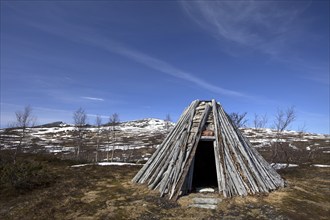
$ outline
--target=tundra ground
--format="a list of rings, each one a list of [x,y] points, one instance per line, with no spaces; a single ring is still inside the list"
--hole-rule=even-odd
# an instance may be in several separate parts
[[[160,198],[157,192],[148,190],[147,186],[134,184],[129,182],[140,168],[140,166],[98,166],[94,165],[79,167],[70,167],[77,162],[60,160],[51,155],[21,154],[18,161],[26,161],[38,165],[42,172],[37,173],[40,183],[27,187],[15,188],[3,184],[0,188],[0,219],[329,219],[330,213],[330,168],[302,166],[284,169],[279,171],[288,184],[286,188],[267,194],[229,199],[223,199],[216,210],[212,210],[189,207],[186,202],[195,194],[181,197],[178,202],[171,202],[164,198]],[[0,158],[3,163],[5,154],[3,150]]]

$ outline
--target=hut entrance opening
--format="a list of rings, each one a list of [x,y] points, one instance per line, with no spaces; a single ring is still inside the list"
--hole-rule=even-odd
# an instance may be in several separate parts
[[[192,189],[196,190],[198,188],[204,188],[209,187],[217,189],[218,188],[217,181],[217,177],[215,159],[213,141],[206,141],[200,140],[196,150],[194,162],[194,169],[193,174]]]

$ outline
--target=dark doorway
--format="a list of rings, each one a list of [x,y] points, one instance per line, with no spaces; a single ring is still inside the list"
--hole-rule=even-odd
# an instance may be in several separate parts
[[[208,187],[217,188],[217,176],[216,172],[215,159],[213,141],[200,141],[197,147],[195,155],[193,176],[192,187],[194,189],[202,187]]]

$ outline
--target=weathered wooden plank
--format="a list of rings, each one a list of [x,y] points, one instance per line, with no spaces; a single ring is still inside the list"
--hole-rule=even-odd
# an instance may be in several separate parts
[[[233,136],[234,132],[233,128],[234,128],[233,126],[229,126],[230,121],[229,123],[228,117],[224,117],[222,118],[223,122],[223,123],[227,123],[228,124],[224,127],[229,128],[225,131],[227,132],[227,138],[230,138],[232,143],[232,145],[236,145],[237,149],[237,153],[239,152],[240,144],[240,143],[235,141],[234,139],[233,141]],[[248,170],[247,167],[244,166],[244,162],[242,163],[241,159],[240,162],[240,166],[241,166],[243,170],[248,171],[250,172],[245,172],[244,175],[247,176],[248,176],[251,171],[252,170]],[[222,108],[220,107],[223,114],[221,115],[225,116],[225,114]],[[226,131],[229,129],[231,129],[231,131]]]
[[[174,142],[175,140],[175,136],[179,134],[182,129],[182,127],[187,121],[189,115],[187,113],[191,111],[194,111],[195,107],[198,105],[199,101],[195,100],[184,112],[180,118],[177,124],[167,137],[152,156],[143,167],[132,180],[134,182],[144,183],[150,176],[152,174],[158,163],[153,161],[159,161],[161,157],[162,159],[170,147],[170,142]]]
[[[217,174],[218,190],[220,194],[222,191],[225,197],[225,182],[224,169],[223,165],[224,161],[222,158],[221,153],[222,151],[219,149],[224,147],[219,143],[221,142],[220,137],[221,137],[220,132],[219,120],[218,116],[217,105],[215,101],[216,100],[212,100],[212,110],[213,114],[215,137],[214,148],[216,167]]]
[[[147,182],[150,188],[159,190],[161,196],[168,194],[170,199],[177,199],[181,190],[183,194],[191,190],[193,178],[194,166],[194,159],[197,146],[202,137],[202,131],[205,129],[214,131],[213,143],[216,167],[218,188],[220,193],[222,192],[225,197],[231,197],[237,195],[244,196],[248,194],[253,194],[257,192],[268,192],[284,185],[284,181],[276,172],[261,156],[252,146],[250,142],[244,137],[238,129],[233,126],[232,122],[219,103],[214,100],[210,101],[200,101],[196,100],[184,111],[175,127],[144,166],[131,181],[141,183]],[[213,114],[209,114],[211,110]]]
[[[196,138],[193,144],[190,155],[186,158],[188,159],[187,162],[186,162],[182,173],[177,184],[176,183],[175,189],[173,194],[171,194],[169,198],[172,199],[176,200],[178,198],[180,191],[182,187],[183,182],[186,176],[190,166],[191,162],[194,157],[198,143],[199,139],[201,135],[201,129],[204,125],[205,123],[210,110],[210,106],[208,105],[207,105],[204,111],[202,120],[201,121],[199,125],[199,129],[197,135],[196,133]]]

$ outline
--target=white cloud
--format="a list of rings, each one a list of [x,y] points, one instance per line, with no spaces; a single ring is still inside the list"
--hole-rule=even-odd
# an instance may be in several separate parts
[[[209,83],[197,77],[192,74],[175,67],[168,63],[164,61],[150,56],[146,54],[123,47],[117,47],[116,52],[135,61],[155,70],[192,83],[199,87],[218,94],[232,96],[244,97],[248,97],[248,96],[240,92],[223,88]]]
[[[80,98],[85,99],[93,101],[104,101],[104,99],[103,98],[91,97],[85,97],[85,96]]]
[[[180,69],[162,60],[136,50],[132,49],[129,47],[108,37],[99,34],[92,28],[78,25],[62,20],[57,20],[57,24],[52,26],[45,24],[40,21],[29,21],[27,24],[41,30],[67,39],[76,43],[81,43],[100,48],[109,52],[118,54],[144,65],[150,68],[166,74],[194,84],[199,87],[217,94],[231,96],[249,98],[253,98],[240,92],[224,88],[220,86],[212,84],[204,80],[197,77],[193,74]],[[101,99],[92,97],[80,97],[82,98],[97,101],[105,101]],[[65,28],[66,32],[61,31]]]
[[[310,51],[313,46],[319,47],[317,39],[329,39],[329,35],[325,36],[312,30],[310,26],[318,25],[319,19],[305,12],[311,4],[317,4],[310,1],[259,1],[255,0],[239,1],[188,1],[181,1],[183,9],[192,20],[221,43],[221,49],[229,54],[237,56],[241,56],[243,49],[254,52],[256,51],[266,55],[273,61],[279,62],[288,66],[292,69],[301,73],[296,77],[309,79],[315,82],[328,85],[329,83],[329,62],[324,60],[323,52],[320,53],[320,59],[314,59],[319,56],[316,52],[311,55]],[[328,42],[325,47],[329,46]]]
[[[252,47],[270,55],[275,55],[280,52],[284,45],[289,31],[292,31],[292,24],[299,15],[308,7],[309,3],[303,2],[299,2],[299,4],[288,4],[282,1],[255,1],[182,1],[182,6],[189,16],[197,23],[217,38],[221,40],[225,40],[245,46]]]
[[[47,108],[43,107],[32,106],[32,115],[37,118],[36,119],[36,125],[48,123],[61,120],[68,122],[71,120],[72,115],[73,111],[71,111],[63,109]],[[15,121],[15,113],[16,111],[24,108],[24,106],[15,104],[1,102],[0,127],[3,128],[8,127],[8,124],[9,125]]]
[[[95,117],[100,117],[102,120],[102,118],[105,119],[109,119],[109,116],[105,115],[91,114],[87,114],[87,116],[97,118]]]
[[[304,75],[301,77],[309,80],[311,80],[318,83],[327,85],[328,86],[330,85],[330,81],[329,74],[322,74],[324,75],[318,74],[320,75],[317,74],[313,75]]]

